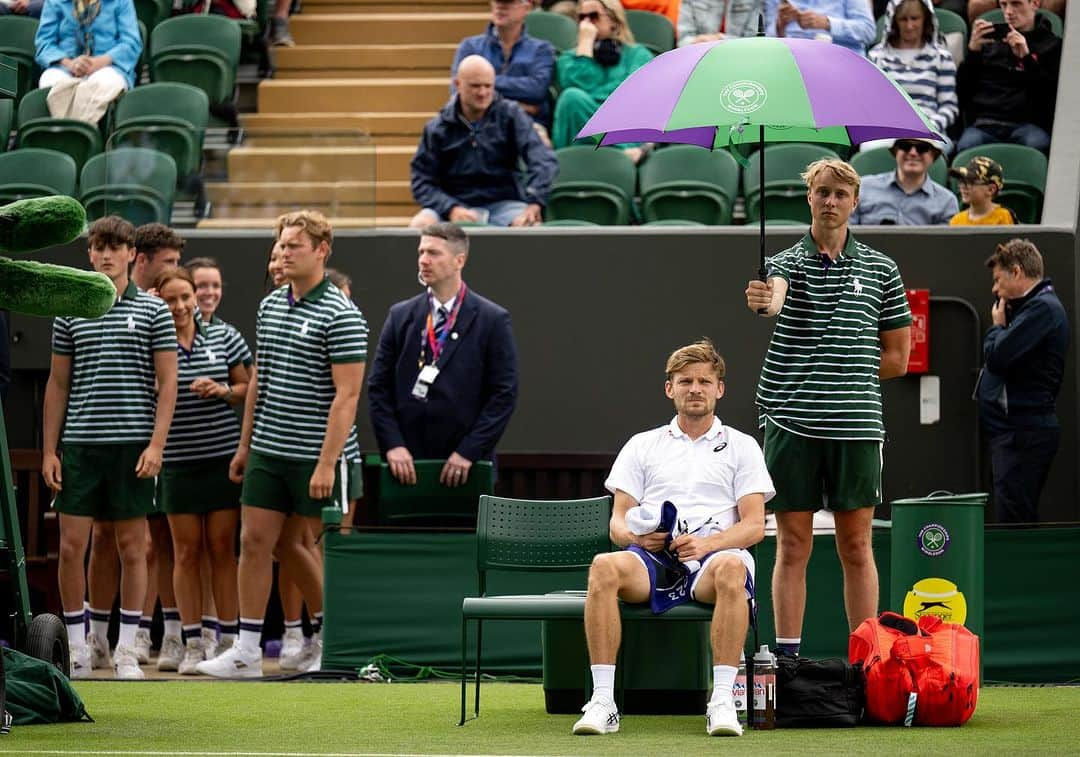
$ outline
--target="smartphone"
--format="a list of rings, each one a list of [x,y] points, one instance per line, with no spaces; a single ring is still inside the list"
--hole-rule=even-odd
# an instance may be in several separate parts
[[[1008,35],[1011,30],[1009,23],[994,23],[993,28],[992,39],[999,40],[1003,40]]]

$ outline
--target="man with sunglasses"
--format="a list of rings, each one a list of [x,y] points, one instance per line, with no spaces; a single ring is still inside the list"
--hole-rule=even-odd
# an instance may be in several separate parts
[[[895,158],[896,168],[892,171],[862,177],[859,201],[850,218],[851,224],[872,225],[947,225],[958,209],[957,199],[949,189],[934,181],[927,171],[941,153],[937,144],[929,140],[911,139],[897,139],[890,149]]]

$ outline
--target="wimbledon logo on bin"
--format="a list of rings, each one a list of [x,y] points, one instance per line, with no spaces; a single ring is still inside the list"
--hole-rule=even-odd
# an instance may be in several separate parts
[[[937,523],[927,523],[919,531],[917,537],[917,544],[921,552],[926,556],[935,557],[942,555],[949,547],[951,540],[949,533],[945,527]]]
[[[919,580],[906,595],[903,608],[903,614],[908,617],[918,619],[925,615],[937,616],[944,621],[963,624],[966,620],[967,610],[966,599],[954,583],[944,578],[931,577]]]

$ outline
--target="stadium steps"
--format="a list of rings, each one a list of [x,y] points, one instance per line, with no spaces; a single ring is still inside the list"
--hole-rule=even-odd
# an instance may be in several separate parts
[[[490,19],[490,12],[472,13],[365,13],[301,14],[291,18],[289,28],[297,45],[325,45],[458,43],[464,37],[479,33]]]
[[[388,216],[373,218],[368,216],[362,217],[332,216],[332,222],[335,229],[358,229],[400,227],[407,227],[413,214],[400,216]],[[275,224],[275,218],[266,217],[224,218],[211,217],[198,221],[197,228],[202,229],[218,230],[273,229]]]
[[[367,217],[374,215],[379,217],[412,215],[416,210],[407,181],[278,182],[246,182],[212,183],[207,185],[207,194],[217,218],[272,218],[297,207],[316,208],[330,216]]]
[[[320,79],[302,80],[267,80],[260,84],[258,96],[258,113],[288,113],[302,110],[309,113],[336,112],[355,110],[359,112],[390,111],[424,112],[431,116],[447,102],[449,95],[448,76],[421,78]]]
[[[421,131],[432,115],[426,112],[360,112],[316,113],[301,112],[297,113],[255,113],[241,115],[241,123],[251,138],[269,137],[268,131],[287,131],[293,133],[308,133],[329,132],[362,134],[381,145],[407,145],[415,148]]]
[[[310,45],[291,48],[275,48],[276,79],[396,77],[400,78],[423,77],[446,77],[452,63],[456,47],[455,43],[431,43],[402,45],[384,44],[356,45]]]
[[[381,146],[367,145],[354,147],[342,146],[312,147],[249,147],[245,145],[231,150],[227,158],[227,169],[230,182],[269,182],[273,183],[320,182],[409,181],[409,161],[415,149],[407,146]]]

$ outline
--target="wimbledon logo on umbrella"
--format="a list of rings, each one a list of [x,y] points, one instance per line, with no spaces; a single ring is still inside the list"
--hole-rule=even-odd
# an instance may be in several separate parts
[[[720,103],[728,112],[743,114],[751,113],[761,108],[767,100],[767,91],[760,83],[750,80],[740,80],[727,85],[720,93]]]

